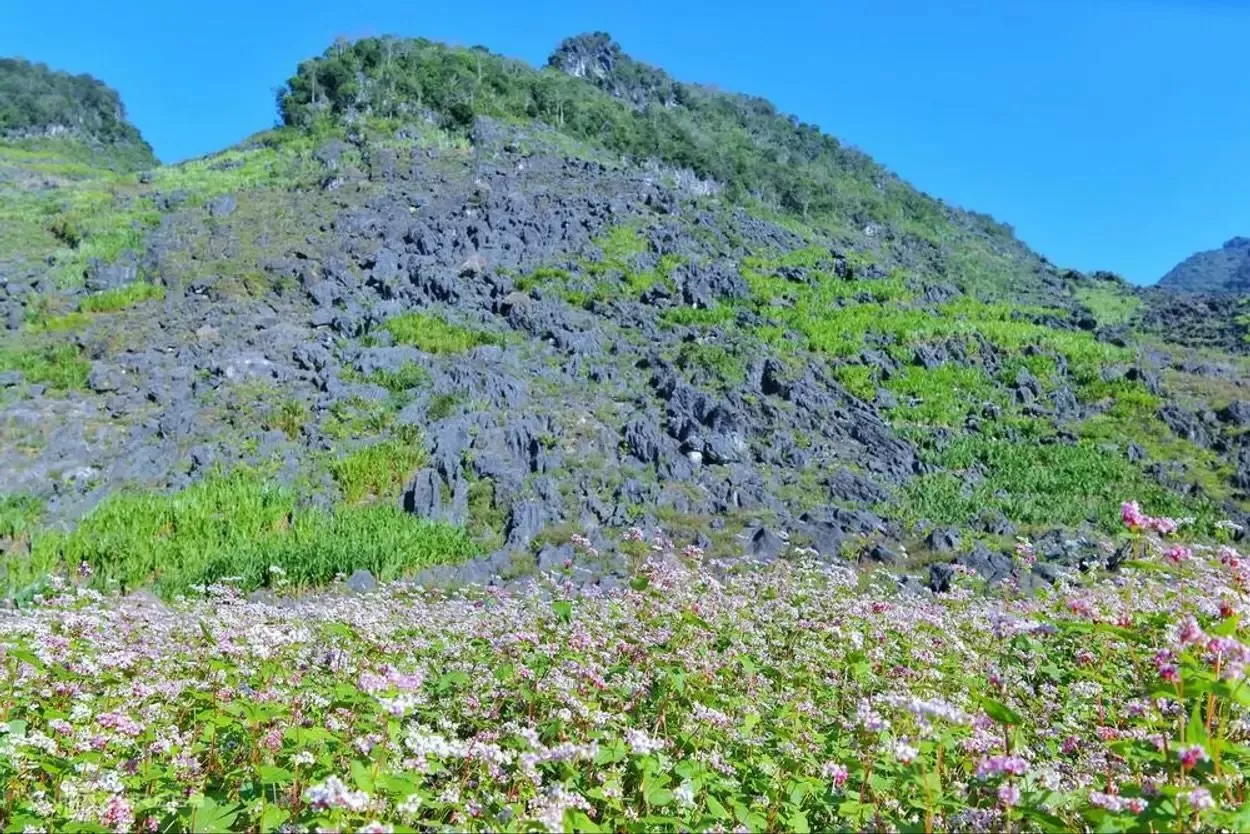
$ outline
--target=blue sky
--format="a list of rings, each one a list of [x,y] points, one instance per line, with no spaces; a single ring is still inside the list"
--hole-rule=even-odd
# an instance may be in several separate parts
[[[619,0],[611,4],[546,0],[460,0],[449,4],[401,0],[216,0],[211,4],[140,0],[104,4],[95,0],[4,0],[0,55],[17,55],[76,72],[91,72],[121,91],[131,116],[165,162],[209,153],[274,123],[274,92],[301,59],[320,53],[338,35],[402,34],[475,45],[540,64],[563,35],[606,29],[635,57],[666,68],[681,80],[706,82],[758,95],[866,151],[926,192],[1011,223],[1024,240],[1058,264],[1085,270],[1111,269],[1138,283],[1150,283],[1186,255],[1250,232],[1250,76],[1243,57],[1250,40],[1250,2],[1243,0],[776,0],[764,4],[742,0]]]

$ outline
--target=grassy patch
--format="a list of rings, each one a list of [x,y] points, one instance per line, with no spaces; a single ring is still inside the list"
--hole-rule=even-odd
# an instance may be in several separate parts
[[[1073,295],[1094,317],[1100,324],[1111,325],[1127,323],[1139,313],[1143,305],[1142,301],[1126,287],[1106,286],[1101,283],[1097,285],[1079,286],[1074,289]]]
[[[499,335],[471,329],[450,323],[440,317],[431,314],[414,312],[400,315],[387,320],[383,326],[399,344],[411,346],[428,353],[437,354],[460,353],[482,345],[502,344],[503,339]]]
[[[410,362],[404,364],[398,369],[394,371],[379,369],[364,377],[364,381],[382,386],[394,395],[401,395],[415,388],[422,387],[430,382],[430,375],[423,366]]]
[[[131,307],[144,301],[164,298],[165,290],[161,286],[142,281],[138,281],[110,290],[86,296],[79,302],[79,310],[84,313],[101,313],[114,312]]]
[[[355,439],[367,436],[376,436],[386,431],[393,423],[395,414],[388,402],[369,401],[359,397],[353,397],[347,400],[336,401],[330,408],[322,428],[329,437],[340,440]]]
[[[55,570],[73,571],[84,561],[93,567],[97,583],[119,582],[127,589],[151,582],[164,597],[190,592],[193,587],[234,577],[244,590],[268,585],[280,575],[296,587],[316,586],[358,569],[367,569],[383,581],[429,565],[465,559],[476,551],[462,530],[414,518],[391,505],[348,507],[333,512],[297,507],[295,491],[269,484],[254,472],[240,471],[232,474],[213,476],[175,495],[119,494],[109,498],[70,533],[42,532],[32,536],[30,558],[11,558],[5,563],[9,588],[22,587]]]
[[[1115,529],[1117,507],[1131,496],[1140,498],[1159,512],[1179,516],[1194,515],[1203,526],[1215,520],[1210,506],[1201,500],[1185,501],[1152,481],[1126,459],[1121,451],[1086,439],[1073,444],[1020,439],[1012,440],[969,435],[957,439],[935,456],[934,462],[950,471],[918,477],[906,486],[900,508],[905,516],[945,524],[968,524],[988,509],[998,510],[1011,520],[1024,526],[1097,524],[1109,531]],[[984,478],[970,478],[971,471],[983,471]]]
[[[688,373],[697,384],[705,382],[716,382],[730,387],[742,385],[746,381],[747,365],[747,358],[738,346],[726,347],[720,344],[693,342],[685,342],[678,350],[676,360],[677,366]]]
[[[425,462],[427,455],[414,432],[404,432],[400,436],[364,447],[334,461],[331,465],[331,472],[347,503],[354,504],[396,497],[406,482]]]
[[[927,426],[960,427],[970,412],[979,411],[985,402],[1001,402],[1004,398],[1002,390],[996,387],[988,375],[979,367],[948,364],[931,369],[914,366],[906,366],[882,384],[899,398],[899,405],[891,410],[891,418]]]
[[[71,390],[85,388],[90,366],[76,346],[65,344],[30,348],[0,347],[0,371],[20,371],[27,382],[45,385],[54,390]]]

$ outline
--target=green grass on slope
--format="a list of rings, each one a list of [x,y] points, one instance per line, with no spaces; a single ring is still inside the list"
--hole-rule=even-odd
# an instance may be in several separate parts
[[[1002,439],[971,435],[959,437],[932,458],[948,471],[918,477],[907,485],[898,507],[911,520],[925,519],[940,524],[970,524],[989,510],[997,510],[1011,520],[1027,527],[1064,525],[1074,527],[1088,521],[1112,532],[1121,501],[1139,499],[1166,515],[1195,517],[1202,530],[1218,518],[1209,503],[1201,500],[1185,500],[1150,480],[1119,451],[1087,440],[1069,444],[1033,438]]]
[[[463,530],[413,517],[391,504],[340,508],[332,512],[297,506],[295,490],[272,485],[253,472],[240,471],[227,475],[215,475],[174,495],[118,494],[108,498],[72,532],[40,532],[32,534],[29,554],[11,555],[3,565],[9,593],[21,589],[56,570],[74,571],[83,561],[92,567],[97,584],[120,582],[127,589],[152,581],[160,594],[167,597],[192,591],[193,587],[235,577],[243,590],[274,584],[282,577],[294,587],[318,586],[357,569],[367,569],[381,580],[393,579],[419,568],[467,559],[476,549]]]
[[[0,371],[17,371],[22,374],[26,382],[45,385],[54,390],[84,389],[91,368],[76,346],[68,344],[38,346],[0,346]]]
[[[163,200],[176,197],[174,208],[196,208],[221,195],[260,190],[285,191],[302,186],[314,187],[326,170],[312,152],[341,131],[310,132],[282,129],[261,133],[241,145],[213,155],[175,165],[155,167],[141,178],[136,173],[117,173],[92,164],[96,157],[77,152],[74,145],[42,145],[36,150],[0,142],[0,263],[31,267],[51,259],[53,277],[63,286],[78,286],[93,258],[111,264],[125,251],[141,252],[145,235],[160,224],[163,213],[170,208]],[[378,145],[436,145],[459,149],[464,143],[427,126],[413,140],[395,140],[395,125],[375,121],[368,126]],[[360,152],[350,148],[342,154],[340,165],[360,164]]]
[[[435,315],[426,313],[405,313],[387,320],[383,325],[398,344],[410,346],[432,354],[460,353],[482,345],[501,344],[502,336],[472,329],[453,324]]]

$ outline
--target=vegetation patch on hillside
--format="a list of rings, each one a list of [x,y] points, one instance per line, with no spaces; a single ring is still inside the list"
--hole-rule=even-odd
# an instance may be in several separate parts
[[[88,515],[72,532],[39,531],[30,534],[28,553],[13,552],[4,559],[4,577],[9,594],[18,593],[52,573],[88,571],[98,587],[128,590],[150,583],[163,597],[172,598],[221,581],[245,590],[280,584],[297,589],[323,585],[361,568],[381,579],[394,579],[424,567],[463,560],[477,551],[462,530],[409,516],[392,503],[344,507],[331,511],[299,506],[295,490],[274,484],[255,471],[241,470],[232,473],[213,475],[175,494],[117,493]],[[344,479],[356,499],[379,485],[348,477]]]

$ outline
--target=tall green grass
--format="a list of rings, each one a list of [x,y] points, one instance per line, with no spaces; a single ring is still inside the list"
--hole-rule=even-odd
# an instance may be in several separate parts
[[[194,587],[232,578],[244,591],[265,586],[282,577],[294,587],[319,586],[358,569],[366,569],[385,582],[426,566],[458,561],[473,555],[476,549],[464,530],[410,516],[393,504],[345,507],[330,511],[298,506],[295,490],[274,485],[254,471],[217,474],[176,494],[116,494],[105,501],[71,532],[37,532],[32,535],[29,554],[12,555],[3,563],[3,576],[10,593],[58,570],[74,571],[83,562],[91,566],[96,584],[118,583],[127,590],[150,582],[166,598],[194,591]]]

